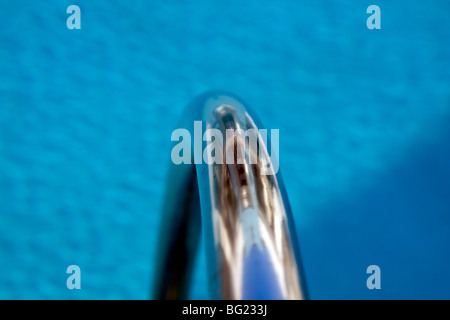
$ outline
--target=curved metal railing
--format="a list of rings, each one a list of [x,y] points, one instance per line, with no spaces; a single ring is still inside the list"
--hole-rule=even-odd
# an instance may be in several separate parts
[[[191,147],[191,164],[171,164],[166,192],[156,273],[154,299],[185,299],[192,272],[194,257],[202,228],[205,243],[208,266],[208,275],[212,299],[305,299],[307,294],[290,208],[282,180],[268,147],[271,143],[257,133],[257,144],[252,143],[248,132],[258,132],[258,121],[250,115],[248,107],[236,96],[222,92],[210,92],[195,99],[188,107],[181,123],[181,128],[192,128],[194,121],[201,120],[202,127],[189,132],[210,142],[217,142],[214,154],[203,151],[204,141]],[[218,130],[213,132],[223,137],[223,141],[203,134],[203,128]],[[222,155],[223,163],[211,161],[216,155]],[[230,136],[229,131],[234,129],[234,134]]]

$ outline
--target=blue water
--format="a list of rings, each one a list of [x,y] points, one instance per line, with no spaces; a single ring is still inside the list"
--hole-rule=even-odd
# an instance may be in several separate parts
[[[0,3],[0,261],[0,299],[147,299],[152,286],[163,193],[172,143],[169,137],[185,106],[195,96],[211,88],[232,91],[247,100],[267,127],[280,129],[280,166],[293,210],[311,299],[408,299],[427,298],[450,299],[450,25],[448,1],[327,1],[176,1],[68,1],[62,0],[32,1],[19,0]],[[204,257],[200,254],[190,297],[208,298]],[[381,30],[367,30],[365,9],[372,3],[381,6]],[[66,7],[77,3],[82,11],[81,30],[66,29]],[[81,290],[66,289],[66,267],[73,264],[81,266]],[[373,263],[381,267],[381,290],[366,289],[366,268]]]

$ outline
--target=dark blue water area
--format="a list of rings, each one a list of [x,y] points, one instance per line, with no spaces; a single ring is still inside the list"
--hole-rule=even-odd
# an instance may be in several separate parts
[[[449,214],[450,170],[449,166],[450,156],[450,129],[446,130],[440,140],[429,145],[413,148],[406,159],[375,179],[371,186],[353,190],[351,194],[333,201],[316,213],[322,223],[316,228],[306,231],[302,238],[308,242],[303,249],[306,270],[312,297],[327,299],[337,297],[345,299],[449,299],[450,277],[448,270],[450,259],[449,234],[450,236]],[[381,268],[381,290],[368,290],[365,281],[371,274],[365,274],[366,268],[374,264]]]
[[[327,1],[180,1],[75,1],[61,0],[0,2],[0,215],[0,299],[148,299],[154,283],[161,215],[170,153],[174,144],[170,139],[184,108],[195,96],[212,89],[230,90],[247,101],[268,129],[280,129],[280,166],[291,205],[311,298],[363,299],[428,298],[450,298],[450,187],[450,88],[450,2],[443,0],[405,2],[381,1],[364,3],[355,0]],[[190,294],[192,299],[209,298],[205,256],[202,244]],[[66,29],[67,8],[72,3],[81,6],[81,30]],[[367,7],[373,3],[381,7],[381,30],[366,29]],[[74,264],[81,267],[81,290],[67,290],[67,267]],[[381,290],[368,290],[366,268],[377,264],[381,271]]]

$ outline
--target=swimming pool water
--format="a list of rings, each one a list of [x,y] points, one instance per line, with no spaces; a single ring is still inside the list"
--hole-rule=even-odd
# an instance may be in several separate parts
[[[382,30],[367,30],[365,9],[372,3],[345,1],[136,1],[34,1],[19,0],[0,4],[0,246],[0,299],[145,299],[150,296],[155,260],[163,193],[172,144],[170,137],[184,108],[194,96],[211,89],[229,90],[246,99],[267,127],[280,129],[280,165],[295,219],[310,295],[314,299],[367,299],[450,298],[450,245],[450,89],[449,1],[408,2],[375,1],[381,8]],[[191,298],[208,298],[204,257],[199,255]],[[382,290],[371,291],[366,288],[366,268],[373,263],[381,267]],[[66,289],[66,267],[73,264],[81,266],[82,290]],[[67,6],[77,3],[82,11],[82,30],[66,29]]]

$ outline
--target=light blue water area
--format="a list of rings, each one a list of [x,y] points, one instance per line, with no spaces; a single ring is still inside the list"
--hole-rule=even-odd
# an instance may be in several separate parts
[[[246,99],[267,127],[280,129],[280,166],[293,210],[311,298],[365,299],[380,298],[450,298],[450,149],[450,41],[449,1],[377,1],[382,13],[381,31],[366,29],[366,8],[372,3],[353,0],[324,1],[143,1],[32,1],[18,0],[0,3],[0,261],[0,298],[55,299],[147,299],[152,285],[165,179],[172,146],[170,136],[185,106],[195,96],[209,89],[227,89]],[[208,298],[204,256],[199,256],[191,298]],[[66,289],[66,267],[73,264],[81,266],[82,290]],[[366,268],[373,263],[381,267],[381,290],[371,291],[366,288]],[[67,6],[77,3],[82,11],[81,31],[66,29]]]

